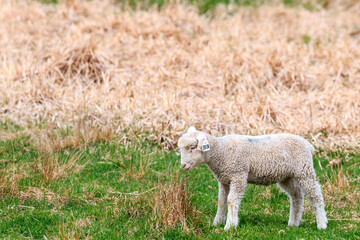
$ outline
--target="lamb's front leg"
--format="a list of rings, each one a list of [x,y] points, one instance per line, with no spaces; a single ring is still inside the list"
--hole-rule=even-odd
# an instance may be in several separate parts
[[[238,224],[238,212],[241,201],[244,195],[247,183],[247,174],[244,174],[236,176],[236,178],[231,180],[230,187],[230,191],[228,197],[228,212],[226,224],[224,229],[225,231],[231,228],[232,227],[236,227]]]
[[[218,208],[217,211],[213,224],[213,226],[224,223],[225,221],[226,210],[227,204],[227,199],[229,192],[229,185],[226,185],[219,182],[218,204]]]

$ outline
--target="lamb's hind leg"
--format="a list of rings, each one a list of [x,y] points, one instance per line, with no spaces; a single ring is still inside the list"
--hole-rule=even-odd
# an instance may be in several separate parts
[[[315,213],[317,224],[318,229],[326,229],[328,221],[326,215],[324,202],[323,197],[321,192],[321,188],[315,177],[315,173],[314,173],[310,175],[312,176],[304,176],[298,179],[298,181],[302,188],[305,192],[306,196],[308,197],[313,208]]]
[[[278,187],[282,189],[288,196],[290,201],[290,215],[289,219],[288,226],[294,226],[299,227],[302,216],[304,199],[304,195],[302,190],[297,181],[293,178],[288,178],[282,182],[278,183]]]

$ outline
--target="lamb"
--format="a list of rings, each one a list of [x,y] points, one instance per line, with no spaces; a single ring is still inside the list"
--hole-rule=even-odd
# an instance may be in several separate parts
[[[276,183],[288,196],[290,201],[290,214],[288,226],[299,226],[302,216],[304,197],[304,192],[309,199],[315,213],[318,229],[326,229],[327,225],[327,220],[321,188],[316,179],[316,175],[313,166],[313,161],[312,156],[315,150],[313,146],[303,138],[299,136],[290,134],[277,134],[257,136],[235,135],[229,135],[222,137],[215,137],[205,133],[198,131],[193,127],[190,127],[187,132],[179,139],[178,144],[181,156],[181,167],[186,170],[190,170],[202,163],[205,163],[218,181],[219,190],[218,197],[218,209],[213,224],[215,226],[225,222],[226,207],[228,207],[227,219],[224,230],[227,230],[238,225],[238,211],[240,203],[244,195],[247,184],[268,185]]]

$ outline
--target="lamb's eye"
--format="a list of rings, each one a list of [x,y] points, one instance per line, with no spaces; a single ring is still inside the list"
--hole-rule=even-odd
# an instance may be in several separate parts
[[[192,150],[196,149],[196,146],[191,146],[190,149]]]

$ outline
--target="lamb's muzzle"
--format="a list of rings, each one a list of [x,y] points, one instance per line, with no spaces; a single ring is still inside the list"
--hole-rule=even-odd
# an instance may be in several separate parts
[[[288,226],[299,226],[302,217],[304,194],[308,196],[316,215],[317,225],[319,229],[325,229],[327,226],[327,220],[324,208],[324,201],[321,192],[321,187],[317,181],[314,169],[312,156],[315,149],[310,143],[300,136],[289,134],[278,134],[258,136],[230,135],[218,138],[196,130],[194,127],[190,127],[188,131],[179,139],[178,144],[181,155],[181,167],[186,170],[190,170],[200,164],[205,163],[209,168],[219,183],[218,210],[213,225],[221,224],[225,221],[226,208],[228,208],[225,230],[238,225],[238,209],[248,183],[263,185],[277,184],[289,197],[290,201],[290,216]]]

